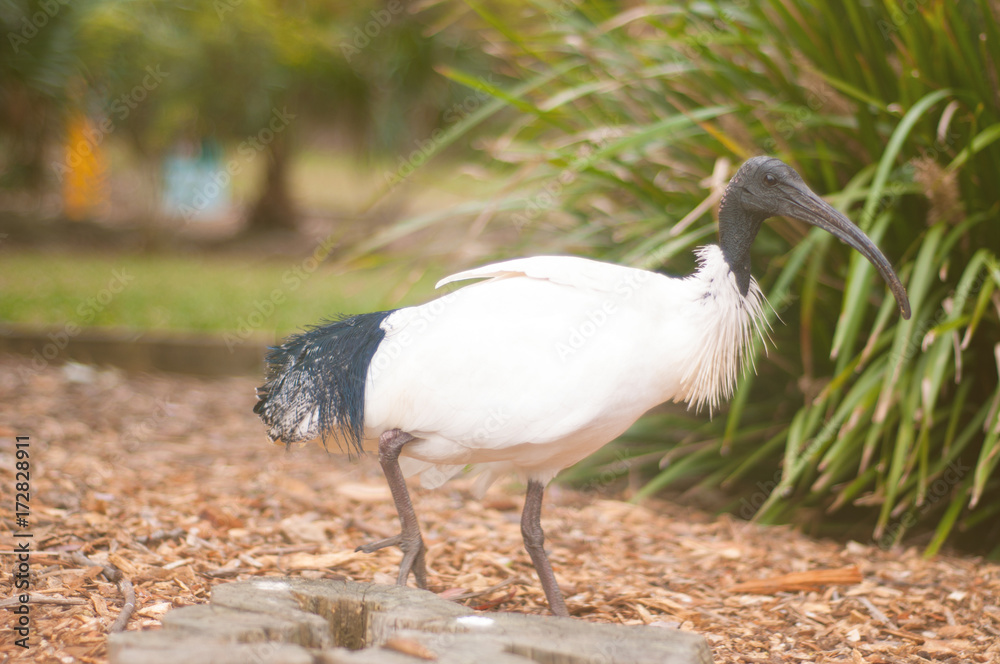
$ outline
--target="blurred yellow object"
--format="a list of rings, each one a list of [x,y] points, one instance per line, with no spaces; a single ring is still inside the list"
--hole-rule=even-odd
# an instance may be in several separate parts
[[[64,214],[71,220],[81,220],[94,217],[106,210],[108,203],[106,159],[103,148],[104,131],[83,113],[78,113],[69,120],[66,145],[64,151],[64,168],[59,170],[62,174]]]

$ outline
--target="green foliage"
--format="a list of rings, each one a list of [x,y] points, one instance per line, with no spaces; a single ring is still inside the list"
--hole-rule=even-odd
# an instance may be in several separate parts
[[[442,12],[429,10],[418,21],[401,0],[356,3],[302,0],[290,3],[273,0],[215,0],[191,5],[148,0],[105,0],[81,27],[87,67],[110,101],[127,93],[140,83],[146,66],[161,67],[167,74],[159,88],[120,121],[138,136],[148,150],[159,151],[169,146],[179,133],[238,141],[266,127],[275,108],[287,108],[297,121],[337,129],[360,150],[396,150],[415,136],[425,136],[439,121],[440,109],[445,108],[455,88],[433,72],[434,63],[461,61],[471,49],[463,43],[461,30],[448,39],[426,35],[426,23]]]
[[[127,127],[144,152],[157,154],[167,149],[180,136],[192,137],[211,136],[223,141],[239,141],[267,126],[274,109],[289,108],[293,117],[311,108],[308,102],[330,104],[334,88],[349,90],[360,87],[328,33],[341,17],[327,7],[327,3],[302,2],[289,6],[269,0],[219,0],[191,5],[146,0],[104,1],[81,27],[92,90],[107,107],[103,109],[117,125]],[[125,109],[114,104],[141,85],[149,67],[164,72],[153,91]]]
[[[468,2],[481,19],[482,40],[511,85],[490,87],[458,72],[446,72],[456,80],[488,91],[511,108],[505,132],[483,144],[510,186],[475,210],[478,222],[517,228],[522,242],[510,251],[582,252],[614,261],[684,273],[692,268],[691,249],[714,239],[712,217],[721,188],[741,160],[765,152],[792,163],[811,185],[859,222],[894,262],[909,291],[914,317],[899,319],[893,300],[866,260],[821,231],[780,219],[766,225],[754,247],[754,272],[785,325],[775,324],[775,352],[757,361],[759,375],[746,378],[723,418],[670,410],[645,418],[628,435],[630,454],[666,448],[659,471],[640,495],[670,485],[739,490],[754,481],[767,489],[737,500],[734,509],[769,522],[793,520],[823,510],[866,523],[878,544],[889,546],[912,528],[937,528],[927,552],[935,552],[954,530],[985,524],[1000,508],[1000,390],[998,386],[1000,249],[1000,115],[997,64],[1000,60],[1000,35],[992,4],[985,0],[845,3],[790,0],[679,2],[619,9],[613,3],[537,1],[530,12]]]

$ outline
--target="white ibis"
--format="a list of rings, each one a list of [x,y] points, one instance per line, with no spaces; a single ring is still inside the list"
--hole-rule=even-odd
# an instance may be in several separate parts
[[[291,337],[268,354],[269,371],[255,408],[273,440],[289,443],[330,437],[357,450],[376,449],[402,525],[400,534],[359,547],[364,553],[395,545],[403,550],[397,583],[405,585],[412,570],[418,586],[426,587],[425,548],[404,477],[419,474],[424,485],[432,489],[469,466],[481,473],[478,488],[484,490],[498,475],[515,472],[528,481],[521,521],[523,538],[553,614],[569,615],[544,549],[540,515],[544,486],[559,472],[617,437],[649,409],[668,401],[713,407],[730,395],[748,357],[753,338],[765,324],[760,287],[750,275],[750,247],[763,221],[775,215],[791,217],[827,230],[864,255],[887,282],[905,319],[910,313],[906,292],[886,258],[860,229],[811,191],[794,169],[776,158],[756,157],[744,163],[728,185],[719,213],[720,244],[698,249],[699,269],[687,278],[674,278],[643,270],[574,257],[548,256],[511,260],[455,274],[440,281],[437,286],[473,279],[484,280],[419,306],[341,318]]]

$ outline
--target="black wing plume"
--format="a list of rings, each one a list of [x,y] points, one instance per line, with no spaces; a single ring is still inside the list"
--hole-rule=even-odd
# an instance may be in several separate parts
[[[345,317],[316,326],[300,334],[289,337],[280,346],[272,347],[266,357],[267,371],[265,384],[257,389],[258,401],[253,409],[268,427],[268,435],[272,440],[290,443],[321,437],[325,443],[328,436],[336,431],[361,454],[364,432],[365,385],[370,363],[385,334],[380,324],[393,311],[386,311]]]

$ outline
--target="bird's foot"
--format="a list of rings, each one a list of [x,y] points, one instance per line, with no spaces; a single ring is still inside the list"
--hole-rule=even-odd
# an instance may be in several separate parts
[[[404,532],[393,536],[367,544],[358,546],[355,550],[369,554],[381,549],[397,545],[403,552],[403,558],[401,562],[397,579],[397,585],[406,585],[411,570],[418,586],[423,589],[427,588],[426,575],[425,552],[426,548],[419,533],[415,536],[407,536]]]
[[[369,554],[381,549],[399,545],[402,539],[402,535],[401,533],[394,536],[366,544],[357,546],[354,552],[363,552]]]

